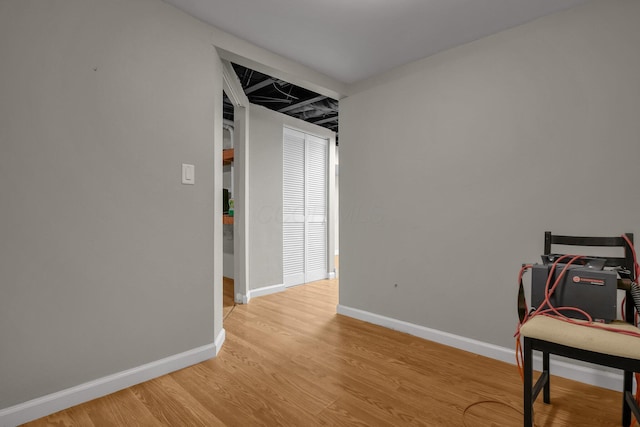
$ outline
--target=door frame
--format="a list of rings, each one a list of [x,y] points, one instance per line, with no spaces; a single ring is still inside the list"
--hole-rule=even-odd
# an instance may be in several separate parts
[[[234,233],[234,299],[236,303],[248,304],[249,298],[248,286],[249,280],[249,254],[248,250],[249,244],[249,175],[248,170],[249,148],[249,102],[244,92],[231,63],[227,60],[222,59],[223,75],[223,90],[234,107],[234,130],[233,134],[234,162],[233,176],[234,184],[234,223],[233,227]]]

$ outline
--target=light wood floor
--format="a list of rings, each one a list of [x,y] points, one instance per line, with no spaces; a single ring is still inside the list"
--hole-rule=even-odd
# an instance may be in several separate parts
[[[254,299],[247,305],[237,305],[225,321],[226,341],[217,358],[156,379],[33,422],[28,426],[196,426],[320,426],[521,426],[521,382],[514,366],[433,343],[335,314],[337,299],[337,281],[321,281],[289,289],[281,293]],[[621,394],[554,377],[552,381],[552,405],[544,405],[540,398],[535,407],[536,426],[620,426]]]
[[[233,309],[235,305],[234,296],[234,280],[230,278],[223,277],[223,320],[230,314]]]

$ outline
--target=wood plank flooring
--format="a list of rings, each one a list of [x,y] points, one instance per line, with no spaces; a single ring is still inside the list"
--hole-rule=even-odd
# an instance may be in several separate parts
[[[522,426],[521,381],[514,366],[434,343],[335,314],[338,283],[326,280],[293,288],[281,293],[254,299],[247,305],[237,305],[225,320],[226,342],[217,358],[121,391],[33,422],[27,426],[398,426]],[[620,426],[621,394],[554,377],[552,381],[552,405],[544,405],[540,398],[535,407],[536,426]]]
[[[234,294],[234,280],[227,277],[223,277],[223,320],[230,314],[233,309],[235,305]]]

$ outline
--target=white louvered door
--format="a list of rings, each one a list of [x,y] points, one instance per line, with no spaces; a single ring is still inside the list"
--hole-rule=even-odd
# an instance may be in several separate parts
[[[327,278],[327,181],[328,141],[311,135],[285,128],[284,132],[283,153],[283,266],[285,287]]]
[[[304,177],[305,173],[305,141],[304,134],[284,128],[283,155],[283,270],[285,287],[305,282],[305,182]]]
[[[305,281],[309,282],[327,278],[327,173],[328,141],[314,136],[306,135],[306,167],[305,172],[306,190],[305,194],[306,198],[305,214],[306,242],[305,248],[306,262]]]

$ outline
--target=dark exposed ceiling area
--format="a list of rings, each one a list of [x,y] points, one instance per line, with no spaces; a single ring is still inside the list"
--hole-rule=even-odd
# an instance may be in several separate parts
[[[284,81],[234,63],[233,67],[250,103],[260,105],[270,109],[331,130],[338,133],[338,116],[339,102],[334,99],[327,97]],[[233,105],[225,95],[224,100],[224,119],[233,120]]]

